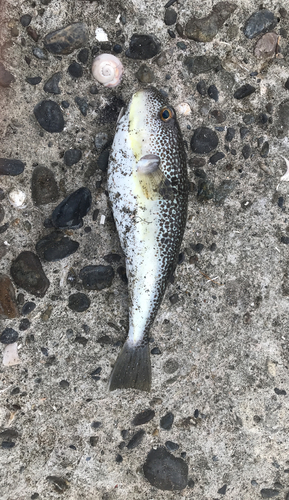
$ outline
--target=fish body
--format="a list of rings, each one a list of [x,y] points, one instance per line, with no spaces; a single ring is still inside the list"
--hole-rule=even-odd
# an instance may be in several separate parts
[[[149,391],[151,383],[151,372],[148,339],[148,333],[157,313],[169,279],[175,268],[186,223],[188,191],[186,160],[182,137],[174,111],[160,92],[153,88],[141,89],[134,94],[127,108],[119,118],[109,160],[108,179],[108,189],[114,217],[122,248],[125,255],[129,294],[129,328],[128,337],[114,367],[110,382],[110,390],[129,387]]]

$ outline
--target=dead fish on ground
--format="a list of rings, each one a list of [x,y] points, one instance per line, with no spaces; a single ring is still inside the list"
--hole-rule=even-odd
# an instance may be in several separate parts
[[[151,384],[151,370],[148,334],[160,305],[169,279],[175,269],[186,223],[188,192],[186,157],[181,133],[174,110],[160,92],[153,88],[146,88],[135,93],[126,109],[120,114],[109,160],[108,179],[108,189],[114,217],[122,248],[125,253],[129,295],[129,330],[127,339],[117,359],[110,379],[110,390],[121,388],[133,388],[149,392]]]

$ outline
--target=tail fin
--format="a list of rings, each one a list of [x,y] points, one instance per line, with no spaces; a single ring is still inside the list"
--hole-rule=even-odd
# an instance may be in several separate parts
[[[132,388],[149,392],[151,384],[151,369],[149,347],[149,343],[132,346],[126,341],[118,357],[112,372],[109,389],[112,391],[116,389],[123,389]]]

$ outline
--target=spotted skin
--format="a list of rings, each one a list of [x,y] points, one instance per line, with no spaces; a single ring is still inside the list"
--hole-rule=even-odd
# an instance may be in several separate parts
[[[181,134],[173,108],[169,107],[165,98],[155,88],[147,88],[135,93],[118,123],[109,162],[108,179],[108,188],[114,216],[122,248],[125,254],[129,293],[129,330],[127,342],[131,348],[146,345],[150,328],[154,320],[161,302],[169,279],[176,265],[186,223],[188,192],[188,185],[185,153]],[[160,160],[159,165],[152,174],[142,174],[138,168],[138,163],[145,155],[152,155]],[[172,116],[167,122],[161,119],[162,109],[169,109]]]

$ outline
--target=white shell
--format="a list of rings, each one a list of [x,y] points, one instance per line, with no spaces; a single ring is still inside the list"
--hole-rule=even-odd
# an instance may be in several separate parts
[[[9,344],[4,348],[3,355],[3,365],[6,366],[12,366],[20,363],[21,362],[18,355],[17,342],[14,343],[10,344]]]
[[[190,114],[191,113],[191,109],[188,103],[184,102],[177,105],[176,110],[179,115],[183,115],[186,116]]]
[[[94,59],[92,66],[92,73],[95,79],[102,84],[107,87],[115,87],[120,83],[123,72],[123,66],[118,58],[110,54],[101,54]]]
[[[281,156],[285,161],[287,169],[286,173],[280,178],[280,181],[287,181],[288,183],[289,179],[289,161],[283,156]]]
[[[24,208],[25,206],[26,195],[24,191],[22,191],[19,189],[15,189],[11,191],[10,192],[8,195],[9,200],[12,205],[17,208]]]
[[[96,28],[95,32],[95,36],[96,38],[99,42],[103,42],[108,41],[108,37],[106,33],[103,29],[104,28]]]

